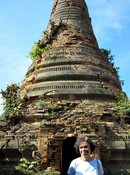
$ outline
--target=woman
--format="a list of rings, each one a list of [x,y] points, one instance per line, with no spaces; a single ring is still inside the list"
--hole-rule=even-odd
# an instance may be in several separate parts
[[[93,142],[88,137],[84,136],[78,136],[74,146],[76,150],[76,152],[79,152],[81,156],[73,160],[70,164],[68,171],[68,175],[103,175],[104,173],[101,161],[99,159],[93,158],[89,155],[95,150],[95,146]]]

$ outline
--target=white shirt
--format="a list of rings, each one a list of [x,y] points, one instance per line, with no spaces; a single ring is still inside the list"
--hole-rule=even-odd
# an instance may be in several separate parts
[[[100,160],[95,158],[88,162],[84,161],[79,157],[79,158],[74,159],[71,163],[68,170],[68,174],[71,175],[103,175],[104,173],[101,161]]]

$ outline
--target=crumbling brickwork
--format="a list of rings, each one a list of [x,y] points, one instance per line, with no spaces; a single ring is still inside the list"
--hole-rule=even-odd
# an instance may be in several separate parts
[[[69,164],[72,159],[77,156],[73,149],[74,142],[78,134],[86,134],[90,136],[97,146],[97,149],[93,156],[99,156],[102,160],[105,172],[106,175],[115,174],[121,169],[130,170],[130,160],[129,156],[130,148],[130,130],[128,122],[125,124],[125,116],[122,110],[117,108],[115,98],[118,93],[122,91],[120,82],[112,66],[108,61],[106,57],[99,48],[92,27],[87,7],[84,0],[54,0],[54,3],[50,19],[47,30],[43,39],[38,42],[37,46],[42,52],[36,58],[28,69],[21,90],[21,97],[26,98],[25,103],[24,114],[20,121],[14,124],[0,123],[0,173],[6,174],[10,171],[18,168],[19,161],[24,158],[29,162],[35,161],[41,164],[45,168],[50,167],[55,167],[56,170],[60,171],[61,175],[65,175]]]

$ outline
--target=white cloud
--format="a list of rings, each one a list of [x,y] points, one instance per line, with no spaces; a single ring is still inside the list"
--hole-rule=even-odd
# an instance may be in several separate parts
[[[110,33],[109,34],[108,30],[112,30],[118,35],[125,27],[125,22],[126,24],[129,20],[130,22],[130,13],[129,15],[130,1],[128,0],[123,1],[121,0],[98,0],[100,1],[95,0],[91,0],[91,2],[88,1],[87,3],[91,18],[92,18],[92,22],[96,36],[97,36],[97,39],[100,35],[99,41],[101,37],[102,38],[107,41],[109,37]]]

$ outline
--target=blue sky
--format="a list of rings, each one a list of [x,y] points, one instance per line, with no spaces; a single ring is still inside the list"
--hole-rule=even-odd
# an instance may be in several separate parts
[[[24,78],[28,68],[31,63],[31,59],[27,59],[26,57],[31,49],[35,41],[41,38],[41,32],[45,30],[49,21],[53,3],[54,0],[0,0],[0,89],[5,90],[7,85],[12,82],[21,84]],[[120,68],[119,73],[121,80],[124,80],[123,92],[124,90],[129,97],[130,95],[130,60],[130,0],[86,0],[88,7],[90,16],[92,19],[92,23],[95,35],[97,39],[100,48],[111,49],[112,55],[116,56],[115,57],[115,66]]]

